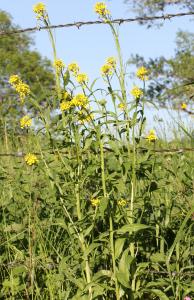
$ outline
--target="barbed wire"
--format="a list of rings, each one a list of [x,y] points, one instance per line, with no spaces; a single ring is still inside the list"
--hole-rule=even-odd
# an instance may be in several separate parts
[[[8,31],[6,30],[0,31],[0,37],[2,37],[8,35],[18,34],[21,33],[38,31],[50,29],[54,29],[72,27],[77,27],[77,29],[79,29],[83,26],[90,25],[109,24],[108,23],[105,19],[105,21],[101,20],[98,20],[94,21],[79,21],[71,23],[62,24],[46,26],[35,27],[31,27],[23,29],[12,30]],[[131,18],[124,18],[114,19],[109,22],[120,25],[124,23],[135,22],[140,22],[156,20],[163,20],[163,21],[172,19],[173,18],[186,16],[190,16],[194,15],[194,11],[191,11],[187,12],[172,14],[164,14],[156,16],[147,16]]]
[[[140,148],[138,149],[142,152],[149,151],[160,154],[164,153],[173,154],[180,154],[186,152],[194,152],[194,148],[181,148],[163,149],[154,149]],[[69,154],[69,152],[67,151],[61,151],[57,149],[53,150],[44,150],[41,152],[34,152],[32,153],[39,156],[42,155],[45,151],[49,152],[49,154],[53,154],[57,155],[58,153],[61,154]],[[28,153],[22,152],[19,152],[15,153],[0,153],[0,157],[23,157]],[[114,152],[115,151],[107,147],[104,147],[104,151],[110,152]],[[133,150],[130,151],[133,152]],[[87,151],[88,153],[88,150]]]

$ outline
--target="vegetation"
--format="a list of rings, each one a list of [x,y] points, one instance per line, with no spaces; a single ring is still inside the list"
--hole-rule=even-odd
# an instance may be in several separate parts
[[[130,0],[124,0],[124,1],[126,4],[131,5],[135,12],[142,16],[146,15],[154,15],[159,12],[163,12],[173,7],[174,8],[181,11],[182,9],[193,10],[194,8],[194,1],[192,0],[144,0],[140,1]]]
[[[194,59],[194,38],[193,34],[186,32],[179,31],[177,34],[176,47],[175,52],[175,56],[168,59],[164,57],[161,57],[153,59],[151,58],[147,61],[142,57],[138,55],[132,56],[128,61],[129,64],[134,64],[137,66],[145,65],[149,69],[150,73],[149,79],[150,79],[147,90],[147,94],[150,100],[154,103],[158,102],[160,106],[174,107],[172,108],[176,109],[181,106],[181,103],[185,103],[187,106],[188,112],[192,113],[191,109],[194,97],[194,79],[193,75]]]
[[[165,57],[151,58],[147,61],[138,55],[133,56],[129,59],[129,63],[135,64],[137,66],[144,64],[150,69],[150,79],[149,86],[147,90],[148,97],[154,102],[157,101],[162,106],[168,106],[175,108],[180,107],[181,103],[184,102],[188,105],[193,102],[194,88],[194,80],[192,71],[194,66],[194,38],[193,33],[179,30],[177,33],[176,46],[174,57],[168,58]],[[194,1],[169,1],[148,0],[140,1],[126,0],[125,3],[132,6],[133,10],[140,16],[151,15],[157,15],[157,13],[168,13],[168,9],[173,7],[178,12],[185,8],[187,11],[194,10]],[[159,23],[153,22],[141,22],[139,24],[148,25],[148,28],[157,25],[162,26],[164,22]],[[190,112],[190,107],[188,107],[188,112]]]
[[[117,58],[109,57],[101,69],[101,73],[105,87],[96,88],[97,80],[91,82],[86,74],[81,72],[78,64],[74,61],[66,67],[62,60],[58,58],[52,31],[48,30],[53,50],[56,87],[52,94],[40,105],[37,95],[32,92],[31,85],[22,73],[17,74],[13,73],[9,78],[9,86],[18,96],[11,102],[21,108],[21,117],[16,126],[2,132],[0,148],[0,177],[2,183],[0,187],[0,299],[27,299],[120,300],[158,300],[191,300],[194,295],[194,286],[192,280],[194,271],[193,226],[194,209],[193,196],[193,170],[191,166],[194,162],[192,150],[193,138],[190,132],[180,123],[179,128],[186,136],[181,140],[175,139],[169,142],[159,138],[154,130],[145,131],[146,119],[144,108],[147,101],[145,94],[145,83],[149,76],[148,70],[143,65],[138,69],[136,75],[137,80],[141,85],[134,86],[130,92],[126,88],[125,66],[122,58],[117,27],[111,23],[111,14],[104,3],[97,3],[94,8],[99,17],[106,20],[112,32],[118,54]],[[38,21],[50,25],[49,18],[44,3],[39,3],[33,7]],[[112,83],[113,76],[118,83],[119,88],[114,89]],[[172,150],[177,147],[187,148],[188,152]],[[2,123],[6,124],[9,117],[4,115]],[[111,100],[114,111],[109,110]]]
[[[54,87],[55,81],[51,63],[48,59],[42,58],[40,54],[36,51],[30,50],[33,43],[32,39],[25,34],[18,34],[20,35],[5,36],[0,38],[0,85],[1,93],[0,97],[1,109],[1,116],[9,115],[12,128],[15,126],[15,118],[18,123],[18,116],[20,117],[22,112],[20,106],[16,105],[18,97],[10,87],[8,80],[10,75],[17,74],[24,78],[25,76],[25,81],[30,85],[32,93],[36,94],[37,101],[41,103],[45,101],[50,92]],[[10,30],[19,28],[12,23],[10,15],[3,11],[0,11],[0,30]],[[1,128],[4,128],[5,124],[0,121]]]

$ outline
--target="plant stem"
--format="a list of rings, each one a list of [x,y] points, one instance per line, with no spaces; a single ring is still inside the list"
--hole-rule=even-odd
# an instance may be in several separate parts
[[[55,42],[52,31],[50,28],[47,29],[51,43],[52,48],[53,52],[54,61],[58,60],[57,59],[57,53],[56,49]],[[56,68],[55,69],[55,73],[56,83],[56,87],[58,98],[59,101],[61,98],[61,94],[60,81],[60,77],[58,72]],[[49,26],[50,24],[49,20],[44,20],[46,26]]]
[[[74,131],[76,147],[77,165],[78,166],[77,171],[77,183],[75,186],[76,203],[78,220],[80,221],[82,218],[81,208],[80,201],[80,175],[81,177],[80,170],[81,166],[80,155],[80,143],[79,132],[79,128],[75,127],[74,126]],[[80,236],[81,247],[83,252],[83,256],[85,261],[85,269],[87,285],[91,283],[91,272],[89,264],[89,260],[88,255],[84,254],[86,253],[86,244],[83,233],[81,231]],[[92,288],[90,285],[89,290],[89,299],[92,300]]]
[[[110,213],[109,219],[110,233],[110,243],[112,259],[112,264],[113,272],[114,276],[115,286],[116,299],[119,300],[120,298],[119,291],[119,287],[116,274],[116,265],[115,260],[114,243],[114,239],[113,224],[111,212]],[[105,172],[104,161],[104,156],[103,141],[99,133],[100,152],[101,164],[101,170],[102,184],[104,199],[104,201],[108,201],[107,197],[106,184]]]

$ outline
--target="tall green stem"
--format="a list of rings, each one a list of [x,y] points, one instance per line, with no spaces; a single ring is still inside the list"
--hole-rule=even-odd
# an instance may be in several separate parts
[[[77,169],[77,173],[76,175],[78,179],[77,185],[76,183],[75,187],[76,203],[77,211],[77,215],[79,222],[82,218],[81,208],[80,197],[80,169],[81,165],[80,156],[80,146],[79,129],[75,127],[74,129],[75,141],[76,145],[77,163],[78,168]],[[85,254],[87,249],[86,244],[83,233],[81,231],[80,236],[81,248],[82,248],[84,260],[85,262],[85,269],[87,285],[91,283],[91,272],[89,264],[89,260],[88,255]],[[89,290],[89,300],[92,300],[92,288],[90,285]]]
[[[57,59],[57,53],[55,43],[54,37],[51,29],[49,28],[48,27],[48,32],[51,43],[52,48],[53,52],[54,61],[58,60]],[[56,87],[58,98],[59,101],[61,98],[61,94],[60,81],[60,77],[59,73],[55,67],[56,86]],[[50,24],[51,23],[47,20],[44,20],[46,26],[49,26]]]
[[[119,300],[120,298],[119,291],[119,287],[116,274],[116,265],[115,260],[114,241],[114,233],[112,215],[110,211],[109,221],[110,231],[110,243],[112,259],[112,264],[113,272],[114,276],[115,286],[116,299]],[[100,150],[101,164],[101,171],[102,185],[103,191],[104,201],[108,201],[107,197],[106,184],[105,172],[104,161],[104,156],[103,141],[100,135],[100,133],[98,133],[99,135]]]

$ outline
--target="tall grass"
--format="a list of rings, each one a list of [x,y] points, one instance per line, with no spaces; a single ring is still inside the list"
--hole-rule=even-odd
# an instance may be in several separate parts
[[[125,67],[122,58],[117,28],[111,24],[111,16],[106,13],[100,15],[110,27],[118,53],[117,65],[108,63],[111,72],[103,73],[105,88],[95,88],[96,80],[92,83],[85,81],[80,85],[76,84],[76,75],[69,72],[58,59],[52,32],[48,31],[53,47],[56,76],[56,91],[43,107],[37,103],[36,96],[31,94],[26,100],[24,106],[26,112],[33,105],[36,125],[23,130],[24,134],[19,134],[20,130],[5,126],[1,134],[1,153],[20,153],[16,156],[2,156],[0,166],[0,176],[2,183],[0,187],[0,224],[1,228],[0,269],[0,299],[80,299],[84,300],[93,299],[142,299],[181,300],[188,296],[193,297],[194,289],[192,278],[194,272],[193,255],[193,227],[192,218],[194,210],[193,197],[193,168],[194,158],[192,152],[168,153],[164,152],[157,153],[156,149],[166,147],[166,142],[157,138],[155,133],[147,135],[145,131],[146,117],[143,110],[147,100],[144,95],[132,97],[126,89]],[[173,140],[167,147],[190,146],[192,136],[188,133],[183,140]],[[75,105],[74,98],[79,92],[87,98],[88,106],[81,102]],[[34,153],[38,160],[30,165],[24,158],[24,153]],[[49,20],[44,6],[39,19],[49,25]],[[114,89],[111,82],[113,75],[118,81],[119,89]],[[113,101],[114,112],[110,110],[109,101]],[[145,91],[145,83],[143,79],[141,90]],[[55,112],[56,108],[61,108],[60,114]],[[64,109],[64,102],[70,106]]]

